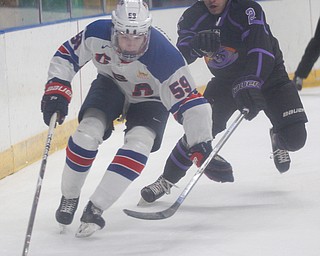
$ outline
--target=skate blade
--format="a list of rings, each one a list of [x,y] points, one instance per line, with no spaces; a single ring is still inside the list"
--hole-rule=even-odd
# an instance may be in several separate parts
[[[96,224],[92,223],[86,223],[82,222],[75,235],[75,237],[79,238],[83,238],[91,236],[92,234],[96,232],[96,231],[101,229],[101,227]]]
[[[142,207],[147,206],[151,204],[153,204],[146,201],[141,197],[141,198],[137,204],[137,206]]]
[[[67,226],[63,224],[60,224],[59,222],[59,233],[62,234],[66,234],[67,232]]]

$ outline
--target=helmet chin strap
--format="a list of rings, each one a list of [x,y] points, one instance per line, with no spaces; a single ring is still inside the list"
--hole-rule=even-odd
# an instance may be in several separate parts
[[[119,56],[121,60],[127,62],[131,62],[137,60],[139,57],[135,54],[131,54],[128,52],[124,52],[126,51],[122,52],[121,52]]]

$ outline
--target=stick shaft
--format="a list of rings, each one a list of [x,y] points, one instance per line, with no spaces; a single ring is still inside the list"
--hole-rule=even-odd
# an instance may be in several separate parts
[[[22,256],[26,256],[27,255],[29,251],[29,247],[31,239],[32,232],[38,204],[39,199],[42,186],[42,183],[46,167],[47,159],[48,157],[54,130],[54,129],[56,125],[57,117],[57,113],[54,113],[51,118],[50,122],[49,127],[47,138],[43,155],[39,174],[34,197],[30,215],[26,234]]]

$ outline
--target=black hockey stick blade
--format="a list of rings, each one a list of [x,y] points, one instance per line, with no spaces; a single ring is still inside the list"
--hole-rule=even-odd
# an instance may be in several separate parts
[[[177,201],[175,203],[168,208],[162,211],[156,212],[139,212],[127,209],[122,210],[128,215],[128,216],[140,219],[149,220],[160,220],[168,218],[175,214],[180,205]]]
[[[159,220],[168,218],[174,215],[189,193],[200,178],[208,164],[217,154],[228,139],[236,128],[240,123],[248,112],[246,108],[236,119],[230,126],[226,131],[223,136],[216,145],[210,155],[194,175],[190,182],[189,182],[176,201],[168,208],[164,210],[156,212],[140,212],[127,209],[122,210],[129,216],[140,219],[149,220]]]

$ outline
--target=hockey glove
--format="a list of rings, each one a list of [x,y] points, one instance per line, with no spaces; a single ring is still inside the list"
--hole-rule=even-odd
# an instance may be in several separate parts
[[[47,82],[45,89],[45,92],[42,98],[41,105],[41,110],[43,114],[43,117],[45,124],[49,125],[51,117],[53,113],[58,112],[58,118],[57,120],[59,124],[62,124],[65,118],[68,113],[68,106],[70,102],[72,95],[72,91],[71,86],[69,82],[58,79],[53,79]]]
[[[298,76],[294,76],[293,81],[294,84],[298,91],[302,90],[303,82],[303,78],[302,78]]]
[[[211,56],[215,54],[221,46],[220,37],[218,33],[210,30],[204,30],[206,31],[201,31],[196,34],[192,39],[190,43],[191,46],[193,50],[199,57],[205,56]]]
[[[250,76],[239,79],[234,83],[232,91],[235,102],[239,110],[242,111],[246,108],[250,111],[245,115],[245,119],[250,120],[257,116],[260,110],[265,109],[266,105],[265,100],[261,92],[261,87],[262,83],[257,77],[253,76]]]
[[[209,142],[204,142],[197,144],[189,149],[188,154],[189,157],[192,162],[198,166],[196,167],[200,167],[210,154],[212,152],[212,148],[211,141],[207,141]]]

